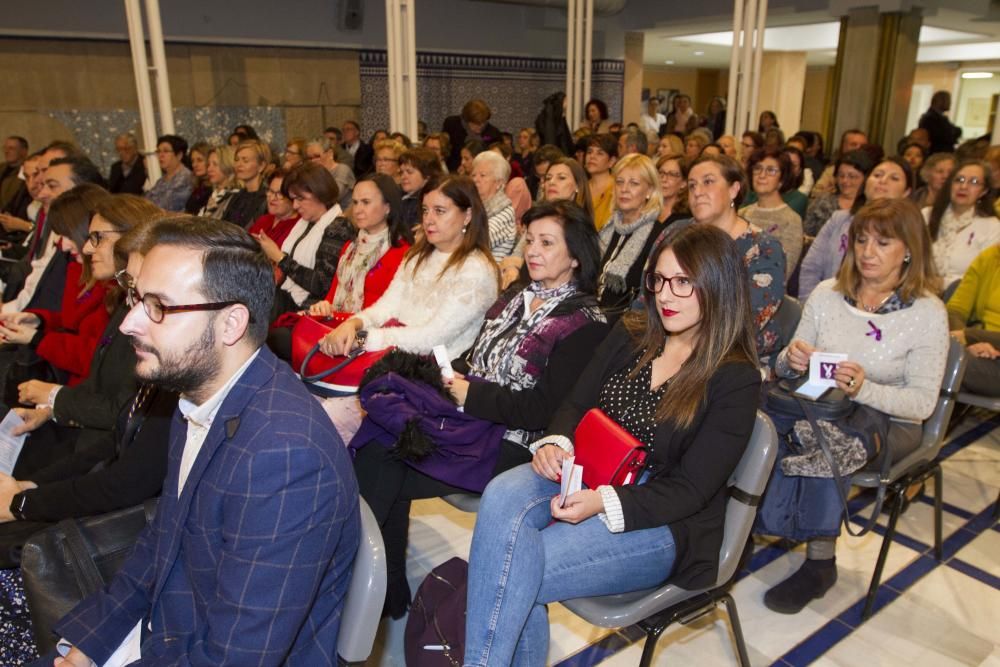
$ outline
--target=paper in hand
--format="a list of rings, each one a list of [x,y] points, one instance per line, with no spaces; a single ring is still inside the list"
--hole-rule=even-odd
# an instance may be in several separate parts
[[[23,421],[14,410],[10,410],[0,423],[0,472],[11,475],[20,453],[27,435],[13,436],[12,431],[15,427],[23,425]]]
[[[815,352],[810,356],[809,375],[809,381],[797,388],[795,394],[815,401],[829,389],[837,386],[834,374],[839,363],[848,359],[848,355],[841,353]]]
[[[564,508],[567,497],[582,489],[582,477],[583,467],[574,463],[575,457],[570,456],[565,458],[562,463],[561,483],[561,487],[559,499],[559,506]]]

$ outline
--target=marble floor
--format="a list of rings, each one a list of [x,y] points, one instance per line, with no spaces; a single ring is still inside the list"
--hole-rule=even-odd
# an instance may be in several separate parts
[[[898,533],[890,549],[874,616],[862,624],[860,612],[882,538],[885,516],[874,532],[860,538],[844,537],[837,541],[838,584],[823,598],[793,617],[776,614],[762,606],[763,591],[795,570],[804,559],[804,548],[760,540],[749,566],[733,589],[752,665],[800,666],[804,665],[937,666],[978,665],[1000,667],[1000,524],[991,516],[1000,486],[1000,416],[975,412],[954,429],[943,451],[944,561],[938,562],[933,555],[933,508],[930,494],[914,502],[898,522]],[[561,667],[600,665],[623,667],[637,664],[642,650],[642,633],[633,627],[613,632],[589,625],[560,605],[550,605],[551,641],[547,663]],[[411,524],[410,585],[414,591],[429,569],[455,555],[467,557],[475,518],[439,500],[414,502]],[[735,665],[736,657],[724,609],[685,625],[669,628],[661,637],[654,658],[654,665]],[[402,666],[404,620],[383,622],[370,665]],[[868,517],[867,498],[858,498],[851,508]]]

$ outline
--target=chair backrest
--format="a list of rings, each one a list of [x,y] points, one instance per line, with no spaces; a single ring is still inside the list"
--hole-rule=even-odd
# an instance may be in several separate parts
[[[338,639],[337,654],[348,663],[363,663],[368,659],[372,651],[384,604],[387,581],[387,571],[385,550],[379,526],[371,510],[363,499],[359,499],[361,522],[361,535],[358,550],[353,564],[349,589],[345,599]]]
[[[964,376],[967,360],[963,345],[950,337],[948,355],[940,392],[935,408],[930,417],[924,421],[921,442],[918,448],[901,460],[893,463],[890,473],[890,478],[895,479],[916,463],[931,460],[936,457],[943,444],[947,429]]]
[[[775,321],[781,338],[781,348],[787,346],[791,341],[798,326],[802,313],[802,305],[798,299],[786,294],[782,297],[782,302],[774,316]]]
[[[774,466],[778,449],[778,438],[773,422],[762,412],[758,410],[753,431],[744,453],[729,481],[731,495],[727,503],[723,541],[720,555],[717,585],[721,585],[729,581],[735,573],[755,520],[758,507]]]

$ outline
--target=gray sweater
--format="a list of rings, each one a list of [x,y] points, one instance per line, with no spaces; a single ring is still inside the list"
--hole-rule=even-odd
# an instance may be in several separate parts
[[[920,422],[930,416],[934,409],[944,373],[949,343],[947,315],[944,305],[936,296],[918,297],[910,307],[883,314],[872,314],[849,305],[840,292],[833,291],[835,280],[828,280],[819,284],[805,304],[803,314],[794,337],[812,345],[821,351],[847,354],[849,360],[860,364],[866,375],[855,400],[894,417]],[[780,377],[793,377],[798,374],[787,364],[787,347],[778,357],[775,370]],[[877,340],[876,329],[882,335]]]

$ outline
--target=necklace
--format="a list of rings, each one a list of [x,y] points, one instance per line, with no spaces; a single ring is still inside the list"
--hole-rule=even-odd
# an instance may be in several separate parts
[[[876,305],[872,306],[867,305],[863,300],[859,299],[859,302],[863,309],[865,311],[869,313],[875,313],[892,297],[895,292],[891,292]]]

